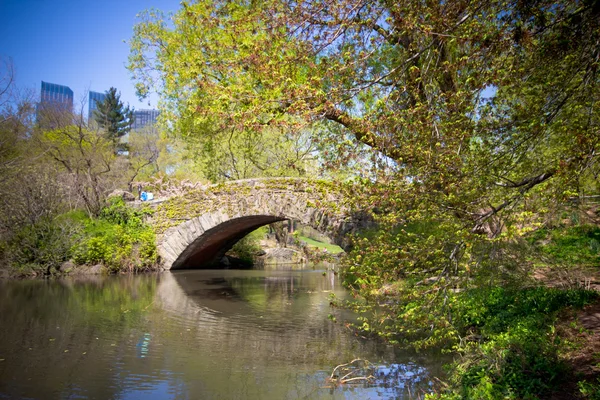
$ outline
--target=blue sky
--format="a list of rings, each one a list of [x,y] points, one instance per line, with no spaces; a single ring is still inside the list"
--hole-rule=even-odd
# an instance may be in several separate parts
[[[0,0],[0,57],[12,59],[16,72],[16,83],[19,88],[33,88],[39,93],[41,80],[68,86],[74,91],[76,108],[87,90],[103,92],[113,85],[119,90],[123,101],[138,109],[156,107],[156,100],[151,98],[151,104],[138,102],[129,72],[125,68],[129,51],[127,41],[132,35],[137,13],[149,8],[155,8],[165,11],[176,11],[179,7],[179,0]]]

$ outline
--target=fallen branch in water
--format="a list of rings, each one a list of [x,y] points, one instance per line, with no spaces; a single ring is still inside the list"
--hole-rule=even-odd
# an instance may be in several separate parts
[[[360,359],[353,359],[351,362],[339,365],[334,368],[330,376],[327,380],[328,384],[336,386],[343,384],[354,384],[362,382],[370,382],[375,379],[371,372],[374,368],[372,364],[369,361]],[[358,373],[362,373],[364,375],[362,376],[349,377]],[[362,361],[363,365],[359,366]]]

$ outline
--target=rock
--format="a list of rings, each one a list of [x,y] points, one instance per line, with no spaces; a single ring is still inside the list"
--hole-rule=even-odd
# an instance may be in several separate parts
[[[95,275],[102,274],[104,271],[104,266],[100,264],[97,264],[90,267],[89,268],[87,272],[89,274]]]
[[[264,264],[278,264],[299,263],[306,262],[306,260],[302,253],[296,250],[289,248],[272,248],[270,249],[265,249]]]
[[[59,269],[61,272],[68,273],[72,271],[76,268],[76,264],[72,261],[69,260],[61,264],[60,268]]]
[[[87,265],[76,267],[71,270],[73,275],[98,275],[103,274],[104,270],[104,266],[101,264],[97,264],[91,266]]]
[[[131,193],[123,190],[117,189],[112,192],[107,196],[110,197],[122,197],[124,201],[133,201],[137,198]]]

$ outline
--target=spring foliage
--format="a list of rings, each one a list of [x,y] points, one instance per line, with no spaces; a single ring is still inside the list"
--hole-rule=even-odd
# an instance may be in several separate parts
[[[325,127],[318,137],[327,166],[354,165],[351,207],[370,213],[381,229],[357,238],[346,263],[347,280],[357,296],[368,301],[354,305],[366,313],[361,329],[376,333],[394,343],[408,343],[421,348],[455,344],[464,332],[456,327],[457,306],[471,291],[530,286],[531,258],[524,236],[549,220],[571,198],[598,191],[599,113],[600,7],[598,1],[372,1],[285,1],[200,0],[186,3],[171,17],[154,10],[143,14],[131,41],[130,66],[141,97],[156,89],[161,97],[164,115],[171,118],[179,135],[205,141],[228,133],[251,141],[265,132],[300,132],[307,127]],[[492,385],[491,399],[496,390],[499,377],[485,374],[480,382]],[[510,340],[488,337],[487,342],[510,347]],[[515,386],[515,397],[535,392]],[[525,345],[529,339],[516,333],[516,342]]]

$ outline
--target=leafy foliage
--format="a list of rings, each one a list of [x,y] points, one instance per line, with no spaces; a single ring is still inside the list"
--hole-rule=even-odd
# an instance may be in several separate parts
[[[151,269],[157,261],[155,238],[154,232],[151,227],[144,223],[143,219],[147,212],[133,209],[125,205],[121,197],[111,199],[110,204],[101,211],[100,216],[97,220],[87,220],[85,224],[85,238],[76,247],[74,251],[74,260],[80,264],[94,264],[101,263],[113,271],[127,270],[136,271]]]
[[[494,399],[498,398],[521,399],[528,398],[532,399],[543,398],[560,387],[567,368],[559,358],[561,342],[554,325],[560,312],[567,307],[581,308],[585,304],[598,299],[598,294],[592,291],[570,290],[565,291],[539,287],[522,290],[498,288],[470,291],[457,295],[453,301],[454,322],[461,337],[455,348],[462,356],[452,365],[451,374],[452,390],[431,398]]]
[[[170,19],[155,10],[144,15],[131,42],[130,64],[140,96],[156,89],[163,100],[164,116],[176,122],[178,134],[205,143],[223,140],[226,131],[251,143],[262,132],[301,133],[304,128],[325,127],[319,138],[326,166],[354,165],[350,207],[365,212],[379,223],[379,230],[357,238],[346,265],[347,281],[359,301],[353,305],[364,313],[361,329],[377,333],[393,343],[410,343],[417,347],[450,346],[463,336],[453,309],[463,293],[495,287],[520,289],[530,285],[528,250],[524,235],[541,224],[570,197],[597,190],[599,142],[598,138],[600,85],[598,71],[600,27],[598,2],[591,1],[382,1],[300,1],[270,0],[261,2],[200,0],[186,3]],[[535,380],[550,372],[555,343],[548,339],[537,347],[528,332],[534,328],[545,336],[544,322],[515,318],[516,327],[491,335],[477,348],[489,358],[497,351],[497,376],[486,366],[476,371],[467,397],[530,396],[545,388]],[[511,370],[510,357],[532,368],[540,362],[540,376]],[[532,382],[519,381],[524,376],[532,376]]]
[[[538,230],[528,239],[533,242],[545,243],[539,247],[543,253],[551,257],[556,261],[573,265],[597,266],[600,261],[600,228],[592,225],[581,225],[565,228],[558,227],[551,229],[542,229]]]
[[[515,267],[515,256],[508,254],[511,243],[545,218],[547,214],[598,176],[597,101],[600,94],[597,70],[598,10],[592,3],[581,1],[539,1],[527,4],[517,1],[398,2],[342,1],[331,4],[321,1],[297,2],[274,0],[260,2],[200,0],[182,3],[182,8],[170,18],[155,9],[144,14],[131,42],[130,65],[141,97],[156,89],[162,97],[163,117],[174,122],[174,132],[224,157],[226,150],[216,148],[225,143],[241,143],[242,152],[259,153],[253,146],[266,135],[290,136],[319,125],[321,147],[334,154],[325,158],[327,166],[358,165],[352,176],[361,187],[350,206],[371,212],[383,229],[374,243],[359,241],[356,246],[369,250],[367,262],[353,259],[356,279],[382,286],[409,277],[418,282],[444,270],[445,289],[476,276],[505,275],[504,261]],[[427,232],[390,234],[405,225],[436,227]],[[358,284],[360,295],[368,289]]]
[[[0,256],[7,264],[12,266],[19,274],[26,275],[33,273],[39,275],[50,275],[58,272],[64,262],[68,261],[72,255],[72,248],[81,234],[81,227],[68,220],[44,218],[31,225],[25,225],[5,242],[0,244]]]
[[[578,382],[578,386],[582,395],[587,399],[596,400],[600,399],[600,379],[596,379],[596,382],[592,382],[582,381]]]
[[[34,224],[26,225],[0,245],[0,256],[21,275],[33,273],[45,275],[70,271],[61,271],[62,264],[71,260],[80,265],[102,264],[112,272],[149,270],[155,268],[157,257],[154,230],[142,220],[149,212],[142,210],[136,210],[127,206],[121,198],[111,198],[109,205],[102,209],[99,218],[94,219],[80,211],[67,213],[51,218],[45,218]]]
[[[78,206],[84,207],[90,215],[96,216],[104,205],[107,195],[119,182],[117,175],[114,170],[115,164],[115,156],[111,142],[100,132],[92,129],[76,116],[71,115],[70,119],[63,124],[50,128],[37,127],[33,135],[32,140],[40,153],[47,158],[43,161],[55,166],[63,175],[68,184],[69,188],[80,203]],[[63,114],[63,120],[67,117]]]

